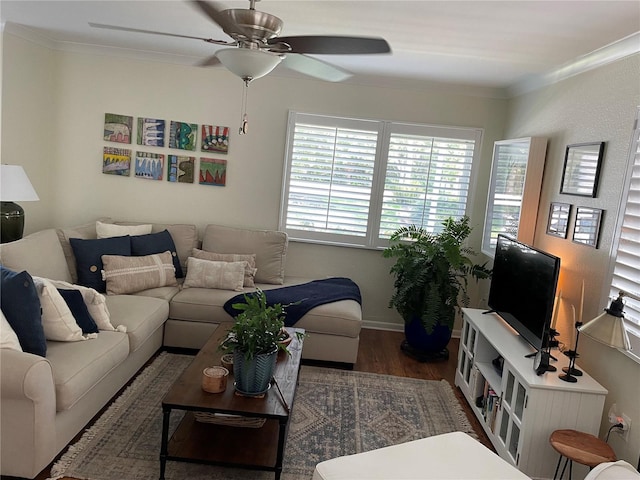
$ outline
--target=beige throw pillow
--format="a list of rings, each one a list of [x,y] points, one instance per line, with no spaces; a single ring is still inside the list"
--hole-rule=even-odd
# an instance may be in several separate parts
[[[4,348],[18,351],[22,352],[23,351],[17,336],[15,332],[2,312],[0,310],[0,348]]]
[[[44,278],[34,277],[33,280],[40,300],[42,315],[41,319],[45,337],[48,340],[69,342],[85,340],[82,330],[76,321],[66,302],[53,284]]]
[[[138,235],[143,235],[151,233],[152,229],[152,224],[132,225],[121,225],[105,223],[96,220],[96,231],[98,239],[131,235],[131,236]]]
[[[56,288],[63,289],[70,289],[79,290],[83,298],[85,304],[91,316],[94,320],[99,330],[114,331],[117,329],[111,324],[110,318],[110,314],[107,307],[104,295],[91,288],[56,280],[49,280]]]
[[[200,259],[189,257],[187,263],[187,275],[183,284],[183,288],[193,287],[219,289],[238,291],[243,291],[243,285],[246,265],[247,261],[237,262],[219,262]]]
[[[195,248],[194,247],[192,254],[194,258],[212,261],[227,262],[240,262],[244,261],[248,263],[245,268],[243,284],[244,287],[255,287],[254,281],[257,269],[255,268],[256,256],[255,254],[222,254],[213,252],[209,252]]]
[[[153,288],[177,285],[171,252],[167,251],[163,253],[144,256],[133,256],[102,255],[103,264],[102,277],[106,282],[106,292],[110,295],[133,293]]]

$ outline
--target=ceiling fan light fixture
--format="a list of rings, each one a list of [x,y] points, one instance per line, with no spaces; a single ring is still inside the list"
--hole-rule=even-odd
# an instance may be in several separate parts
[[[217,51],[215,55],[227,69],[237,76],[246,81],[250,81],[264,76],[271,72],[280,62],[282,59],[279,55],[248,48],[225,48]]]

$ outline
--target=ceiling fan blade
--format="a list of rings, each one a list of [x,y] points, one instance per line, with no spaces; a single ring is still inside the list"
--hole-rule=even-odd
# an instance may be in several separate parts
[[[348,71],[315,58],[300,54],[287,54],[280,64],[285,67],[298,72],[323,80],[333,82],[339,82],[349,78],[353,75]]]
[[[220,61],[216,55],[213,55],[209,57],[198,63],[198,66],[207,67],[222,65]]]
[[[219,44],[226,45],[230,44],[230,42],[220,40],[208,39],[208,38],[185,35],[154,31],[141,29],[118,26],[95,23],[89,22],[89,25],[94,28],[98,28],[105,29],[139,33],[159,35],[181,38],[200,40],[209,43]]]
[[[224,32],[230,35],[233,34],[239,34],[250,37],[250,32],[247,32],[244,28],[233,21],[229,15],[222,13],[227,9],[221,4],[215,1],[193,0],[192,3],[210,19],[222,28]]]
[[[330,36],[291,36],[287,37],[274,37],[267,42],[271,45],[286,44],[291,47],[291,53],[316,54],[372,54],[391,53],[390,45],[382,38],[372,37]]]

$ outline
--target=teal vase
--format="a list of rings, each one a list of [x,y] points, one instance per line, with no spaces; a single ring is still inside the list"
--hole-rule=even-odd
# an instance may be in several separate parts
[[[234,367],[235,387],[238,392],[244,395],[255,396],[263,394],[269,389],[271,380],[276,364],[278,349],[274,348],[273,352],[255,355],[250,361],[246,359],[244,353],[238,350],[234,350]]]

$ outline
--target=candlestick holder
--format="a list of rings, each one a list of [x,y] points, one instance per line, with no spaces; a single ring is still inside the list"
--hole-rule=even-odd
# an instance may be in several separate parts
[[[580,327],[582,326],[582,322],[575,322],[576,334],[576,339],[574,349],[563,352],[569,359],[569,366],[562,369],[565,374],[558,375],[560,379],[567,382],[573,383],[577,382],[577,376],[581,376],[583,372],[575,367],[576,358],[580,356],[577,352],[578,344],[580,333]]]
[[[548,344],[549,348],[551,348],[558,347],[559,343],[556,339],[557,336],[559,336],[559,332],[553,328],[550,328],[548,334]]]

